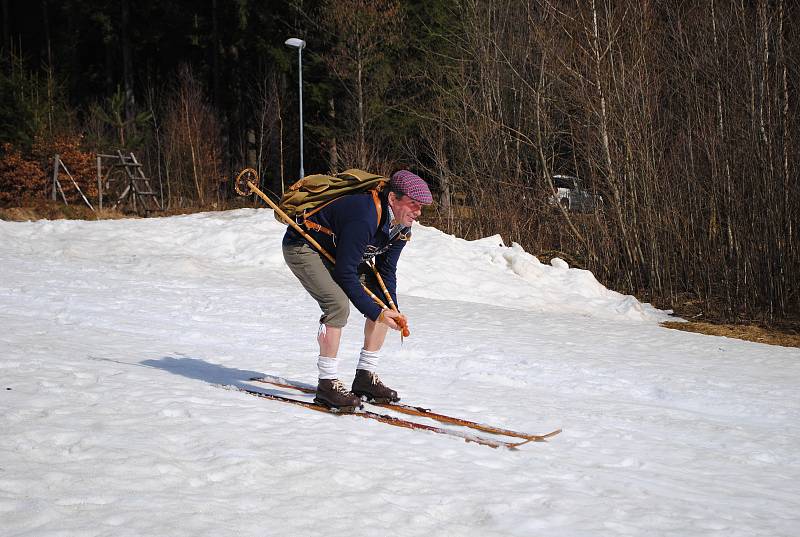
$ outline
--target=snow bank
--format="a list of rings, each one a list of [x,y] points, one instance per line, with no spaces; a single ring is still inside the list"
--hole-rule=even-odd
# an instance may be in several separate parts
[[[667,314],[635,299],[607,289],[588,271],[570,268],[562,259],[554,259],[548,267],[516,243],[507,248],[498,235],[470,242],[418,224],[414,226],[413,239],[400,258],[398,283],[401,296],[461,301],[500,306],[527,311],[568,313],[604,318],[657,321],[665,319]],[[75,259],[93,258],[99,254],[110,262],[117,263],[121,260],[142,273],[194,274],[215,272],[221,277],[229,275],[231,269],[269,271],[271,276],[282,278],[291,277],[283,262],[280,245],[285,226],[275,220],[270,209],[243,209],[219,213],[205,213],[167,218],[97,221],[43,221],[25,224],[3,223],[3,233],[32,243],[29,248]]]
[[[590,271],[570,268],[566,262],[555,257],[549,267],[515,243],[510,247],[505,246],[500,236],[494,236],[474,241],[465,241],[430,227],[416,226],[411,244],[401,257],[399,286],[402,293],[414,296],[488,304],[529,311],[553,312],[635,320],[664,320],[668,313],[641,303],[632,296],[611,291],[598,282]]]

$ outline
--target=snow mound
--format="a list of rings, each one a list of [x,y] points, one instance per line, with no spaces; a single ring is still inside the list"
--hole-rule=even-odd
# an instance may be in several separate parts
[[[30,223],[2,223],[0,233],[3,237],[28,242],[30,251],[48,251],[58,256],[90,260],[100,251],[110,264],[124,263],[128,268],[146,274],[217,275],[222,278],[232,276],[231,271],[258,271],[263,277],[292,278],[282,259],[280,244],[285,226],[275,220],[270,209],[242,209],[234,211],[207,213],[162,218],[97,221],[42,221]],[[405,249],[398,268],[399,291],[401,295],[493,305],[529,311],[577,314],[594,317],[650,321],[663,320],[667,314],[628,296],[606,289],[589,271],[572,268],[562,259],[554,259],[548,267],[515,243],[507,247],[498,235],[474,241],[466,241],[433,228],[415,224],[412,240]]]
[[[659,321],[665,319],[668,313],[641,303],[632,296],[611,291],[598,282],[590,271],[572,268],[564,261],[557,258],[552,260],[550,266],[544,264],[516,243],[506,247],[499,235],[472,241],[463,240],[430,227],[415,226],[413,239],[401,257],[399,269],[399,286],[402,294],[448,300],[457,300],[539,312],[554,312],[649,321]]]

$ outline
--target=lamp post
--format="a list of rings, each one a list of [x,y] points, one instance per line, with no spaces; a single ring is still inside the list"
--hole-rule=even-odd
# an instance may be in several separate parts
[[[300,143],[300,178],[304,178],[303,151],[303,98],[302,75],[302,51],[306,45],[305,41],[297,38],[290,38],[285,41],[285,44],[290,47],[297,48],[298,52],[299,92],[299,121]]]

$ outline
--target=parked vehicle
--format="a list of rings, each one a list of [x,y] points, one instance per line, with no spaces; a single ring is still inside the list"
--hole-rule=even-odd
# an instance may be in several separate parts
[[[586,213],[594,211],[603,206],[603,201],[602,197],[587,190],[580,179],[576,177],[567,175],[555,175],[552,177],[554,186],[554,194],[550,201],[554,204],[559,204],[569,211]]]

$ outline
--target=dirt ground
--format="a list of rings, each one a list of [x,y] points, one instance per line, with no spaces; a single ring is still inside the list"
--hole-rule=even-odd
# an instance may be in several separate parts
[[[34,200],[30,205],[23,207],[0,207],[0,220],[13,221],[34,221],[42,219],[53,220],[66,219],[89,220],[136,218],[140,215],[115,209],[104,209],[94,211],[85,205],[65,205],[59,201],[55,202],[48,200]],[[173,208],[162,211],[154,212],[151,216],[172,216],[200,212],[235,209],[255,206],[251,201],[236,199],[221,206],[215,203],[202,207]]]
[[[45,219],[50,220],[68,219],[87,220],[116,219],[128,217],[119,211],[105,209],[95,212],[85,206],[74,205],[68,206],[58,203],[47,203],[43,202],[29,207],[14,207],[4,208],[0,207],[0,220],[13,221],[33,221]]]
[[[721,336],[755,342],[788,347],[800,347],[800,319],[795,316],[770,322],[756,319],[740,319],[734,323],[730,322],[719,313],[723,309],[721,304],[708,303],[702,300],[688,296],[679,298],[675,304],[653,304],[663,309],[673,309],[676,316],[689,322],[671,321],[665,322],[661,325],[667,328],[705,334],[711,336]]]
[[[706,322],[679,322],[669,321],[661,324],[667,328],[704,334],[712,336],[721,336],[755,342],[788,347],[800,347],[800,334],[796,328],[784,327],[765,327],[748,324],[718,324]]]

